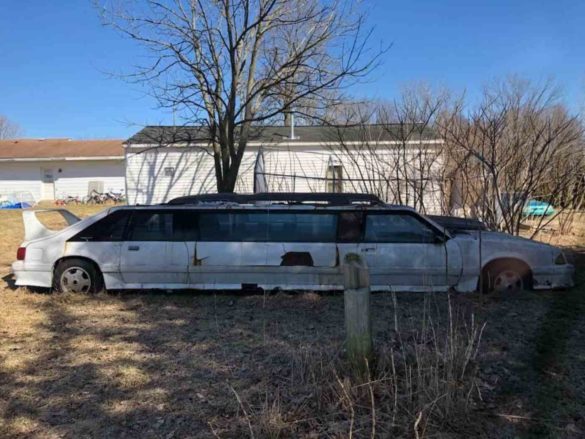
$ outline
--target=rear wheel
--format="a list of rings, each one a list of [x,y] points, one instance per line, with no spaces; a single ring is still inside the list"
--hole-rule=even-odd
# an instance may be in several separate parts
[[[59,263],[55,270],[53,282],[53,289],[58,292],[69,293],[94,294],[103,290],[103,282],[101,274],[94,264],[84,259],[68,259]]]
[[[514,294],[530,287],[530,273],[528,268],[519,263],[512,261],[502,261],[487,266],[482,273],[482,292],[486,293],[509,294]]]

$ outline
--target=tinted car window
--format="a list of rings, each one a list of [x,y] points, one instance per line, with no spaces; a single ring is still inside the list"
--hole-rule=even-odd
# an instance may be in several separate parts
[[[205,212],[199,214],[199,223],[200,239],[204,241],[283,242],[334,242],[336,233],[336,214],[296,213],[272,212],[223,212],[211,213]]]
[[[224,241],[265,242],[267,239],[267,218],[268,214],[265,212],[248,212],[232,213],[226,212],[208,213],[207,212],[199,214],[199,221],[200,239],[204,241]]]
[[[199,227],[200,239],[203,241],[228,241],[232,240],[233,222],[232,215],[227,213],[201,213],[199,216]]]
[[[234,236],[236,241],[259,242],[267,241],[267,228],[268,212],[252,212],[250,213],[241,213],[233,214],[233,224],[232,236]]]
[[[271,242],[335,242],[336,234],[337,218],[337,214],[303,213],[289,213],[279,212],[277,213],[270,213],[268,225],[268,240]]]
[[[135,211],[132,216],[128,234],[128,241],[173,241],[173,212],[164,213],[160,212],[139,211]]]
[[[198,217],[196,212],[185,210],[187,211],[178,211],[173,213],[173,235],[175,241],[195,241],[199,239],[198,226]]]
[[[358,242],[361,240],[362,222],[362,218],[363,216],[361,212],[343,212],[339,214],[338,223],[338,242]]]
[[[435,239],[435,233],[427,226],[411,215],[393,214],[369,214],[366,218],[364,241],[369,242],[394,243],[432,243]]]
[[[198,239],[197,216],[196,212],[186,210],[184,211],[167,211],[163,212],[151,211],[134,211],[128,225],[127,240],[132,241],[194,241]]]
[[[130,214],[130,212],[122,210],[118,210],[109,215],[86,228],[71,239],[71,241],[96,241],[100,242],[109,241],[119,241],[123,239],[124,233]]]

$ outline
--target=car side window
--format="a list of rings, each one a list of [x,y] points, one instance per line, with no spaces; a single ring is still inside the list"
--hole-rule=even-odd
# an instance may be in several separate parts
[[[229,213],[215,213],[205,212],[199,214],[199,224],[198,222],[200,237],[201,241],[229,241],[233,239],[232,234],[234,227],[234,223],[232,215]]]
[[[336,238],[337,218],[337,214],[304,212],[295,213],[291,212],[276,212],[270,214],[268,225],[268,242],[315,242],[324,243],[335,242]]]
[[[173,213],[169,212],[135,211],[132,216],[129,227],[128,237],[128,241],[173,241]]]
[[[250,211],[251,212],[203,212],[199,214],[199,223],[200,237],[201,241],[268,242],[335,242],[337,214],[331,214],[304,212],[303,213]]]
[[[398,214],[368,214],[366,220],[364,240],[367,242],[392,243],[432,243],[436,241],[435,232],[428,226],[420,221],[412,215]]]
[[[340,212],[338,220],[338,242],[359,242],[361,239],[363,216],[361,212]]]
[[[186,210],[184,211],[177,211],[173,213],[173,236],[175,241],[195,241],[199,240],[198,216],[197,212]]]
[[[70,241],[84,241],[99,242],[120,241],[123,239],[126,226],[130,215],[130,211],[118,210],[108,215],[104,218],[91,225],[70,239]]]
[[[267,224],[268,214],[265,212],[240,212],[236,213],[228,212],[217,212],[215,213],[205,212],[199,214],[199,224],[201,241],[219,241],[265,242],[267,238]]]

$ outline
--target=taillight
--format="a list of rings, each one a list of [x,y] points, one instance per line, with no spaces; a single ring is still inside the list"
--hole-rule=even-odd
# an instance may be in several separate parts
[[[17,251],[17,260],[24,260],[26,255],[26,248],[24,247],[19,247]]]

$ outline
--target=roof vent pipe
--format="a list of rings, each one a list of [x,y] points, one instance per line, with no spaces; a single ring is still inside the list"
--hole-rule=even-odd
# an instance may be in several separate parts
[[[295,128],[295,115],[293,111],[291,111],[290,114],[290,140],[294,140],[296,139],[294,130]]]

